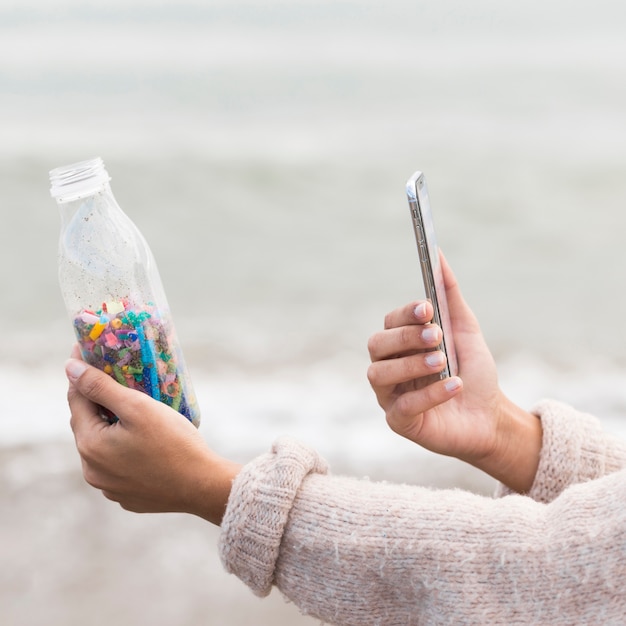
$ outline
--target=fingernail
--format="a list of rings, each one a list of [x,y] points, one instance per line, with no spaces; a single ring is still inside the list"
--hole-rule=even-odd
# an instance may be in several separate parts
[[[69,359],[66,363],[65,368],[66,374],[69,379],[73,381],[77,380],[84,373],[87,368],[87,364],[83,361],[78,359]]]
[[[428,354],[425,358],[426,364],[432,367],[436,367],[442,365],[445,360],[444,354],[440,351],[436,351]]]
[[[444,385],[445,389],[450,392],[454,391],[461,387],[462,386],[462,382],[460,378],[458,377],[452,377],[448,379],[447,379]]]
[[[422,332],[422,339],[426,342],[430,343],[434,342],[438,339],[438,335],[439,331],[437,327],[431,326],[426,326]]]
[[[423,318],[426,314],[426,303],[423,302],[416,306],[414,310],[414,315],[418,318]]]

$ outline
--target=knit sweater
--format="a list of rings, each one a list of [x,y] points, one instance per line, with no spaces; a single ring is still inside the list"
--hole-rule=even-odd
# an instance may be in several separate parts
[[[589,624],[606,626],[626,624],[626,468],[626,444],[603,433],[598,421],[565,405],[547,400],[535,408],[544,432],[538,472],[530,493],[522,497],[500,485],[495,499],[460,490],[436,490],[423,487],[373,482],[331,475],[325,462],[311,449],[288,439],[280,439],[270,451],[247,465],[235,480],[222,527],[219,549],[224,566],[242,580],[259,596],[265,596],[274,584],[305,613],[331,624],[346,626],[537,624],[556,625]]]

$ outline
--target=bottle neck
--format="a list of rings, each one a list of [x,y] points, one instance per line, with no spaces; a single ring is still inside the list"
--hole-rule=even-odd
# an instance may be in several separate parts
[[[51,194],[56,200],[58,204],[72,203],[108,190],[110,194],[109,182],[110,177],[101,158],[96,158],[57,168],[50,171]]]

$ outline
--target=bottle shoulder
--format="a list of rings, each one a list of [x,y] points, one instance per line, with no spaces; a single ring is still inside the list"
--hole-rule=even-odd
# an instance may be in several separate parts
[[[59,242],[59,251],[61,256],[78,257],[92,257],[108,263],[115,262],[123,264],[131,260],[135,263],[139,261],[148,263],[151,259],[151,252],[145,239],[133,221],[119,207],[112,198],[96,196],[81,202],[63,222]]]

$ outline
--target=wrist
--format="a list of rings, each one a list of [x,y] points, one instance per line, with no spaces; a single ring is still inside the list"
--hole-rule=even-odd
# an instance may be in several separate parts
[[[219,457],[212,457],[201,470],[188,512],[196,515],[214,524],[219,526],[225,513],[233,482],[241,469],[241,465]]]
[[[480,468],[511,489],[519,493],[528,493],[533,485],[538,467],[542,444],[542,437],[543,433],[540,419],[535,415],[519,407],[502,394],[497,417],[497,430],[496,445],[492,453],[484,459]]]

